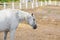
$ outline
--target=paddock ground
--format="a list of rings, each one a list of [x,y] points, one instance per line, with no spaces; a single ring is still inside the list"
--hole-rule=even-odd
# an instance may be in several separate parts
[[[38,26],[36,30],[32,29],[32,27],[31,27],[27,24],[24,23],[26,22],[19,24],[19,28],[18,26],[16,33],[15,34],[15,40],[60,40],[60,7],[58,6],[42,6],[44,7],[40,7],[32,9],[27,9],[23,11],[27,11],[33,13],[34,13],[35,17],[36,17],[36,21]],[[0,32],[0,40],[3,40],[3,32]],[[8,35],[7,40],[11,39],[10,38],[9,36],[10,36],[8,32]]]

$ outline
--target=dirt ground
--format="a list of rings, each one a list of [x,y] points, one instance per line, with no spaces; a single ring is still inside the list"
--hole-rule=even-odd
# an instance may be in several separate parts
[[[29,12],[34,13],[34,14],[36,18],[37,26],[38,26],[36,30],[32,29],[32,27],[25,23],[23,23],[19,24],[19,28],[18,26],[16,33],[15,34],[15,40],[60,40],[60,7],[58,6],[42,6],[44,7],[33,8],[35,9],[30,9],[26,10],[28,9],[24,10],[25,11]],[[0,35],[0,40],[3,40],[3,32],[1,32]],[[8,35],[7,40],[11,39],[10,38],[9,36],[10,36],[8,32]]]

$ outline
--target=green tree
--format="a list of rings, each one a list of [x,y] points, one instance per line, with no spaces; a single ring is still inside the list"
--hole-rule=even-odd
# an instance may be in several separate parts
[[[0,2],[10,2],[14,1],[15,2],[20,0],[0,0]]]

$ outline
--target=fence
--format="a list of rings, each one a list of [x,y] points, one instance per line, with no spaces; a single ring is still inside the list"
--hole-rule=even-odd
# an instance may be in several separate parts
[[[29,7],[34,8],[39,6],[46,6],[46,5],[55,5],[55,6],[57,5],[60,6],[60,1],[51,1],[52,0],[46,1],[46,0],[44,2],[43,1],[33,0],[29,2],[28,0],[25,0],[25,1],[24,0],[20,0],[19,4],[18,5],[20,9],[23,9],[23,5],[26,5],[24,6],[27,10]],[[12,2],[10,4],[11,4],[11,7],[13,9],[15,8],[15,5],[16,3],[14,1]],[[9,5],[9,3],[7,3],[5,2],[3,3],[3,6],[5,10],[7,8],[7,5]],[[6,4],[8,4],[6,5]],[[30,5],[30,6],[29,6]]]

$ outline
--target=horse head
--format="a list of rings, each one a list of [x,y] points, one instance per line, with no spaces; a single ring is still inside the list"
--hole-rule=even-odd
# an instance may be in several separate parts
[[[34,17],[33,12],[30,17],[28,17],[27,21],[28,19],[28,24],[32,26],[34,30],[35,29],[37,28],[36,20],[35,19],[35,15]]]

